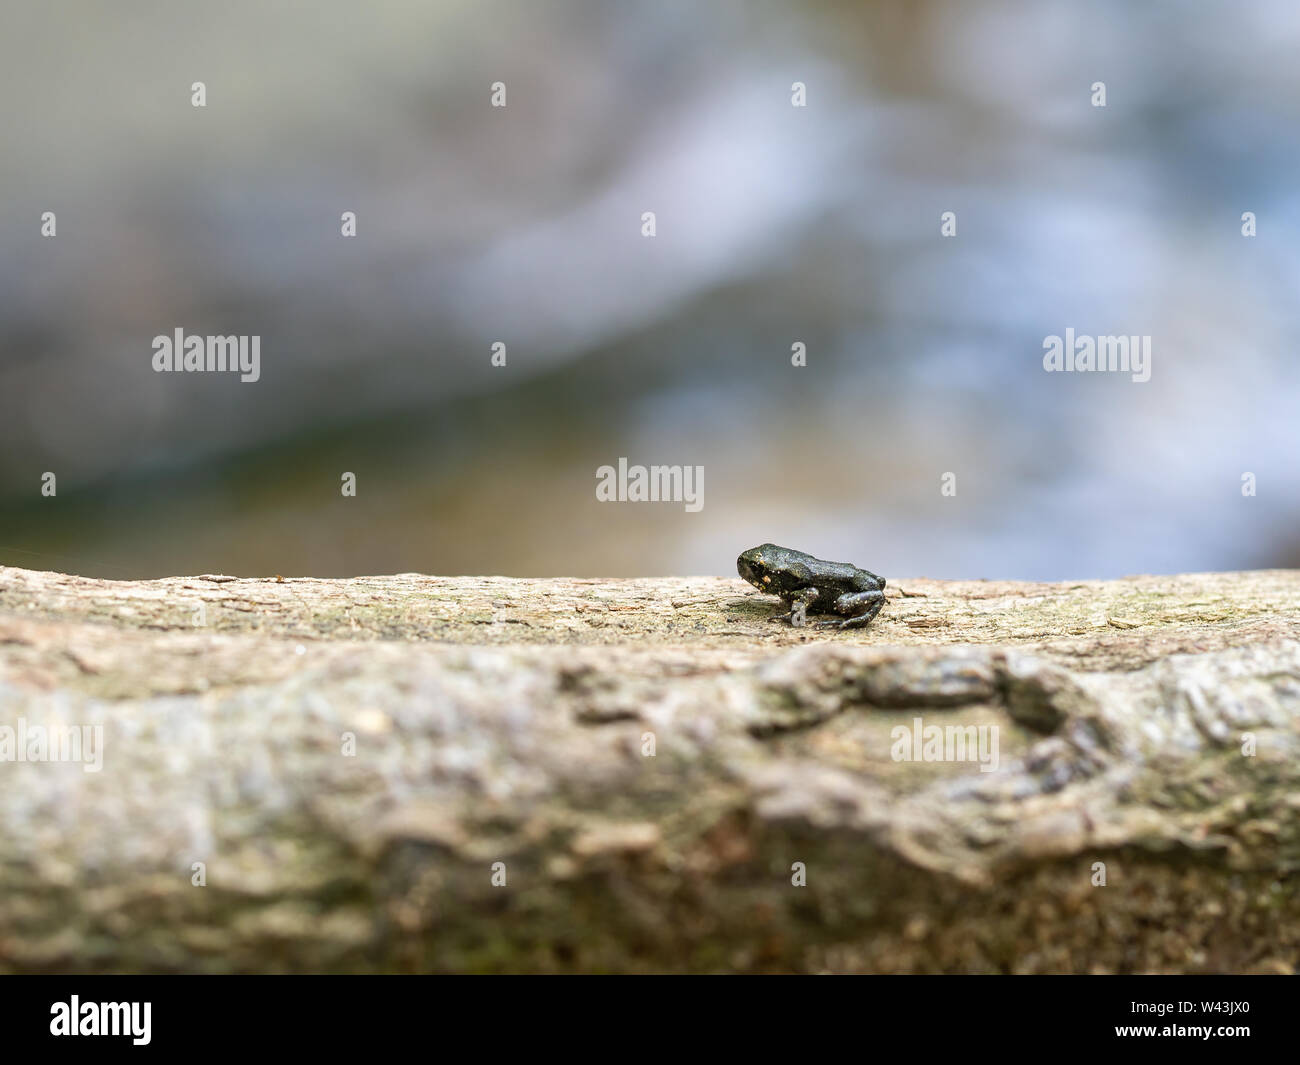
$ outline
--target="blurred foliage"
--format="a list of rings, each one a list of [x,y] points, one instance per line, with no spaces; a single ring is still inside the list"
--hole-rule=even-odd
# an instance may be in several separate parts
[[[769,539],[894,575],[1065,578],[1293,564],[1299,561],[1295,332],[1300,201],[1289,178],[1299,162],[1295,4],[960,3],[512,2],[113,5],[81,1],[0,12],[0,383],[0,562],[115,577],[187,572],[608,574],[729,573],[739,550]],[[262,336],[262,380],[152,372],[150,340],[175,330]],[[1153,336],[1153,379],[1043,373],[1042,339],[1065,332]],[[618,461],[704,466],[706,507],[596,503],[595,469]],[[508,107],[489,107],[489,85],[507,83]],[[58,237],[40,237],[41,212],[57,212]],[[339,236],[344,210],[358,212],[358,237]],[[958,236],[940,238],[939,216],[956,211]],[[342,472],[358,474],[357,498],[340,497]],[[1259,236],[1241,237],[1240,214],[1257,213]],[[1107,83],[1108,107],[1090,106],[1092,82]],[[657,212],[658,236],[640,237],[644,210]],[[193,81],[206,82],[208,107],[189,105]],[[808,367],[790,367],[793,342],[807,344]],[[58,496],[39,495],[44,471],[58,474]],[[808,85],[808,107],[790,106],[794,81]],[[505,369],[488,362],[496,340],[509,348]],[[957,496],[939,495],[943,473],[956,473]],[[1258,496],[1242,497],[1242,473],[1257,475]]]

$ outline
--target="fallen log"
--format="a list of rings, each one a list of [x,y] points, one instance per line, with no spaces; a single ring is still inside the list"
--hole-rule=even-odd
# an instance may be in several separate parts
[[[1297,972],[1300,961],[1300,572],[1275,571],[1057,583],[892,581],[885,610],[868,629],[838,632],[768,621],[779,605],[735,579],[535,580],[405,575],[337,580],[205,577],[117,582],[0,567],[0,972],[854,971],[873,972]]]

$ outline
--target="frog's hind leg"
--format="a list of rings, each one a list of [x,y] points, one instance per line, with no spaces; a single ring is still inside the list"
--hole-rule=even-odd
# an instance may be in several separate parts
[[[821,627],[833,626],[841,629],[846,629],[866,626],[878,615],[885,603],[884,593],[878,590],[866,591],[868,592],[850,593],[840,596],[835,603],[835,609],[837,613],[853,615],[842,620],[834,619],[817,623]],[[854,614],[855,609],[861,612]]]

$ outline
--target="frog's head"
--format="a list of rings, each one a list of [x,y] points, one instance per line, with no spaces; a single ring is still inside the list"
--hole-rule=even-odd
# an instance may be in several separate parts
[[[772,583],[773,570],[779,565],[778,557],[781,553],[781,548],[769,543],[745,551],[737,558],[737,569],[740,576],[749,583],[760,590],[768,590]]]

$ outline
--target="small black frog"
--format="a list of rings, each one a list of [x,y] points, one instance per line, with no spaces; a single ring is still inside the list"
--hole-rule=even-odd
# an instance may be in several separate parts
[[[806,614],[838,614],[845,618],[819,622],[821,626],[833,625],[843,629],[865,626],[873,620],[883,607],[886,582],[884,578],[850,564],[823,561],[805,553],[768,543],[743,552],[736,561],[739,575],[761,591],[778,596],[791,607],[790,612],[777,615],[773,619],[788,619],[793,627],[806,625]]]

